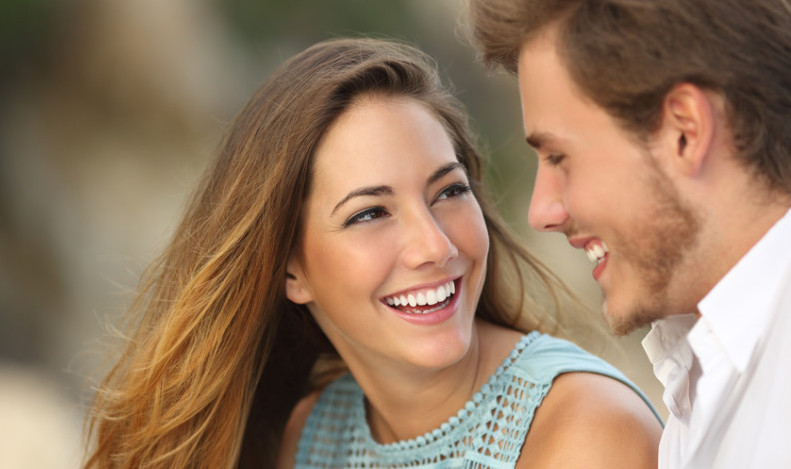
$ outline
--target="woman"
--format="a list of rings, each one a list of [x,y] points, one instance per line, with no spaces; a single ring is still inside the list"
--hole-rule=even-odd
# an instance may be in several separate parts
[[[332,40],[313,46],[283,64],[260,89],[233,123],[218,160],[209,170],[170,245],[151,271],[133,311],[140,311],[127,349],[97,394],[90,428],[96,445],[85,467],[274,467],[349,467],[412,467],[434,461],[440,467],[579,467],[653,467],[660,426],[647,404],[618,371],[566,343],[541,334],[566,309],[567,290],[519,246],[490,207],[482,187],[482,164],[459,104],[443,89],[431,61],[411,47],[375,40]],[[488,421],[472,422],[484,410],[490,413]],[[503,396],[492,391],[506,378]]]

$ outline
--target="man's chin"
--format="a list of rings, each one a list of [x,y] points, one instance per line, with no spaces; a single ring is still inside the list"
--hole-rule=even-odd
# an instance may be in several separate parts
[[[610,307],[606,300],[602,306],[602,314],[605,321],[610,329],[615,335],[624,336],[629,334],[636,330],[649,325],[653,322],[664,317],[663,313],[654,309],[638,308],[633,308],[625,312],[623,308],[614,307]]]

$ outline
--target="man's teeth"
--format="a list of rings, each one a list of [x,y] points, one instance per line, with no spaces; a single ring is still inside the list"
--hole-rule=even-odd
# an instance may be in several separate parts
[[[406,307],[427,306],[432,306],[443,302],[455,293],[455,285],[453,281],[450,281],[445,284],[433,289],[424,290],[419,292],[399,295],[385,298],[388,305],[395,307]]]
[[[592,245],[589,249],[586,249],[586,253],[590,261],[596,264],[600,263],[604,259],[605,255],[608,251],[606,244],[602,243],[600,244],[596,244]]]

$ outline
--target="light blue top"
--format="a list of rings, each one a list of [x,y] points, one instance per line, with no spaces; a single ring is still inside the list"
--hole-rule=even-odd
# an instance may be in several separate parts
[[[458,413],[438,428],[412,440],[381,444],[373,439],[365,415],[364,394],[350,373],[344,375],[333,382],[322,392],[312,411],[302,432],[296,457],[296,468],[338,469],[343,468],[473,468],[477,469],[514,468],[536,410],[548,392],[555,377],[566,372],[593,372],[614,378],[634,389],[660,419],[644,394],[616,368],[567,341],[533,332],[524,337],[487,382]]]

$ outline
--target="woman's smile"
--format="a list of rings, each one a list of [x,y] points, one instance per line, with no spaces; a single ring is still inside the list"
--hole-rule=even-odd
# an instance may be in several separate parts
[[[316,151],[311,188],[306,203],[301,251],[290,260],[289,271],[297,278],[290,282],[290,300],[307,305],[317,322],[344,359],[351,364],[357,362],[386,359],[423,368],[441,368],[457,362],[468,351],[477,305],[485,278],[489,241],[481,209],[471,190],[466,168],[459,162],[453,144],[441,122],[425,107],[412,99],[378,96],[361,98],[334,122]]]
[[[401,311],[413,314],[429,314],[433,311],[439,309],[448,303],[456,292],[455,281],[448,281],[437,287],[416,289],[407,291],[387,297],[383,300],[390,306]]]

